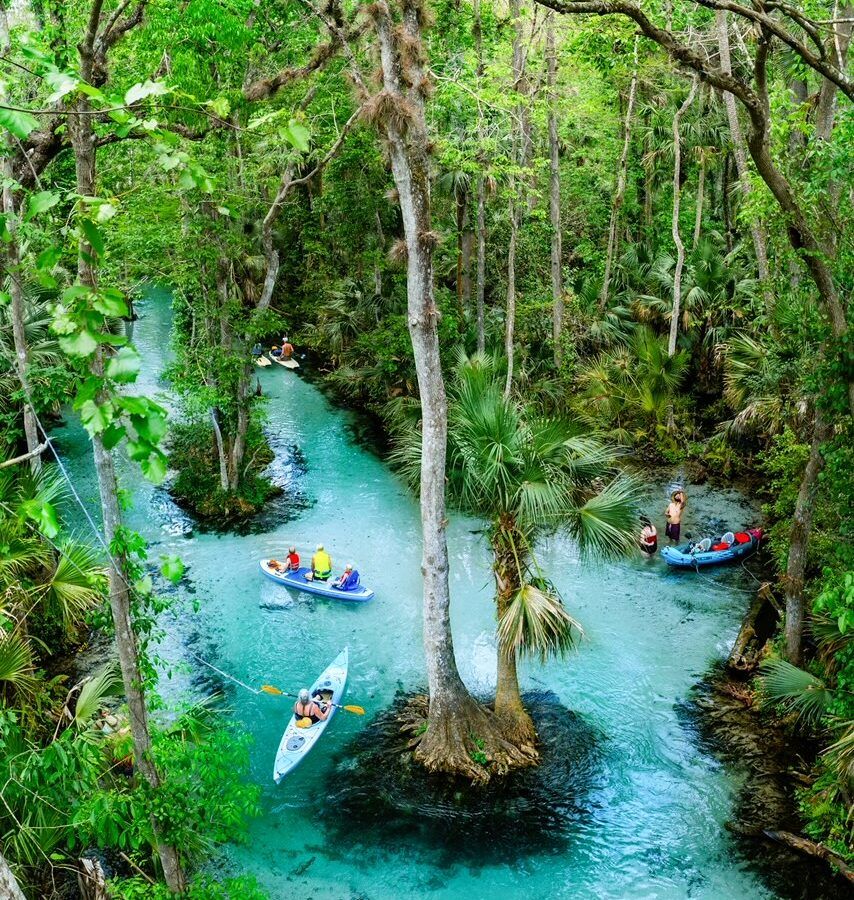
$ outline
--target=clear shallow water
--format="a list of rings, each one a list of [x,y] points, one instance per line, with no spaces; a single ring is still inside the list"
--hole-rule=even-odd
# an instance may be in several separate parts
[[[557,537],[540,549],[541,560],[587,635],[568,660],[522,667],[525,688],[549,688],[605,736],[583,816],[573,819],[565,852],[535,854],[508,864],[450,864],[446,855],[403,840],[382,846],[334,846],[312,809],[328,781],[347,776],[335,759],[398,690],[424,684],[420,626],[419,522],[417,504],[382,462],[354,441],[356,417],[331,406],[317,388],[276,366],[257,372],[269,403],[270,428],[284,445],[297,444],[306,459],[299,486],[311,504],[265,534],[236,535],[195,532],[163,491],[145,484],[130,466],[123,466],[124,484],[135,498],[128,522],[152,540],[151,557],[173,552],[182,555],[201,612],[192,614],[188,601],[168,623],[162,654],[168,661],[186,661],[185,645],[249,684],[273,683],[292,691],[308,681],[348,644],[351,662],[347,700],[367,707],[366,719],[340,712],[314,753],[278,788],[272,782],[273,755],[289,712],[288,701],[225,687],[232,713],[253,735],[252,776],[262,787],[262,817],[252,825],[248,845],[227,850],[233,864],[254,872],[274,897],[383,900],[414,897],[475,898],[763,898],[772,896],[738,858],[723,825],[730,814],[737,783],[697,746],[679,705],[710,664],[726,654],[748,600],[749,578],[739,567],[697,574],[668,571],[661,561],[636,559],[596,567],[582,566],[572,544]],[[449,530],[454,635],[461,674],[473,690],[488,692],[494,680],[493,614],[487,549],[476,521],[453,516]],[[372,603],[355,608],[288,592],[261,576],[257,559],[284,554],[290,542],[308,556],[319,540],[331,551],[336,568],[353,561],[378,595]],[[156,392],[170,337],[167,299],[155,293],[140,304],[134,337],[145,359],[139,391]],[[689,486],[689,505],[682,531],[697,534],[721,524],[749,525],[753,515],[739,493]],[[94,506],[95,488],[85,433],[72,421],[55,435],[84,500]],[[648,510],[661,527],[667,484],[650,484]],[[186,676],[177,676],[174,691],[193,690]],[[192,675],[208,676],[195,662]]]

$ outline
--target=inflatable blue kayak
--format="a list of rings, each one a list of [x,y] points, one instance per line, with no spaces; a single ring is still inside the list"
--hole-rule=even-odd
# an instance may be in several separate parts
[[[270,566],[270,561],[265,559],[260,561],[260,568],[265,575],[279,584],[289,588],[345,602],[366,602],[374,598],[374,592],[362,585],[353,590],[344,590],[334,587],[331,580],[325,582],[307,579],[306,575],[310,573],[309,567],[301,567],[297,571],[279,572]]]
[[[283,735],[275,758],[273,778],[277,784],[290,772],[299,765],[308,753],[316,744],[337,711],[333,705],[326,720],[316,722],[307,728],[300,728],[297,724],[296,716],[292,715]],[[346,647],[319,676],[309,690],[312,697],[319,697],[323,701],[340,704],[344,693],[348,670],[348,651]]]
[[[676,547],[665,546],[659,553],[668,565],[679,568],[696,568],[725,563],[748,556],[756,551],[762,536],[761,529],[753,529],[735,534],[731,532],[714,541],[708,538],[702,541],[692,542]]]

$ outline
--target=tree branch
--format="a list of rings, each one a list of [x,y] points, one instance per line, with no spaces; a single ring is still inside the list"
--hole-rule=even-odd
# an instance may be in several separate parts
[[[31,451],[13,458],[0,462],[0,469],[24,462],[39,456],[48,448],[48,442],[43,442]]]

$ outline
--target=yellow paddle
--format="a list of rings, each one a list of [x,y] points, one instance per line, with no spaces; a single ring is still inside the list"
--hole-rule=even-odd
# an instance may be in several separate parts
[[[329,705],[359,715],[364,715],[365,711],[363,707],[356,705],[342,705],[334,703],[330,701],[324,701]],[[261,686],[260,690],[269,694],[297,698],[297,695],[283,691],[274,686],[266,684]],[[305,720],[299,720],[297,723],[298,727],[308,727],[300,724],[300,722]]]

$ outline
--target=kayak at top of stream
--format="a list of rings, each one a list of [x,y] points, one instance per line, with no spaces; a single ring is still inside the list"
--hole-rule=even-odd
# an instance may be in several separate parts
[[[161,655],[172,662],[185,661],[184,644],[250,686],[272,681],[290,692],[309,685],[345,645],[350,647],[347,701],[365,706],[367,717],[338,715],[308,759],[278,787],[269,779],[275,751],[293,710],[289,699],[241,692],[229,695],[230,713],[253,735],[252,776],[262,788],[262,816],[252,823],[247,844],[225,850],[229,863],[256,876],[272,897],[473,900],[524,897],[682,900],[774,897],[737,853],[725,826],[740,783],[700,746],[680,710],[693,685],[729,650],[748,600],[749,579],[739,565],[697,575],[668,569],[662,560],[637,558],[596,566],[583,564],[572,542],[562,536],[545,541],[537,555],[586,633],[575,653],[542,666],[525,662],[520,671],[523,690],[546,685],[604,736],[584,815],[567,825],[567,849],[506,860],[486,845],[464,864],[420,844],[416,831],[375,846],[358,845],[358,823],[353,823],[353,847],[331,841],[313,810],[325,787],[343,776],[339,756],[356,736],[369,740],[371,714],[389,706],[399,688],[410,690],[426,683],[421,630],[420,519],[416,500],[381,460],[354,440],[357,415],[333,407],[319,389],[296,374],[274,366],[255,371],[269,402],[268,430],[276,448],[298,444],[306,463],[298,485],[311,502],[296,517],[262,534],[192,533],[164,490],[143,482],[129,465],[120,465],[124,487],[134,495],[128,522],[151,541],[150,557],[179,553],[201,610],[193,614],[188,601],[167,617]],[[453,629],[460,672],[473,691],[488,694],[495,681],[494,620],[490,563],[482,522],[451,514],[448,532]],[[258,559],[284,556],[290,543],[307,549],[323,541],[337,569],[351,561],[369,580],[379,599],[363,604],[337,604],[286,590],[259,575]],[[690,486],[683,532],[714,533],[754,520],[756,512],[737,491]],[[164,291],[150,291],[139,305],[134,337],[145,365],[141,390],[165,389],[157,381],[168,348],[169,298]],[[85,501],[93,510],[97,499],[88,439],[75,419],[54,435]],[[666,494],[666,483],[651,486],[647,509],[659,524]],[[340,514],[359,497],[359,525]],[[185,678],[170,689],[192,691]]]

